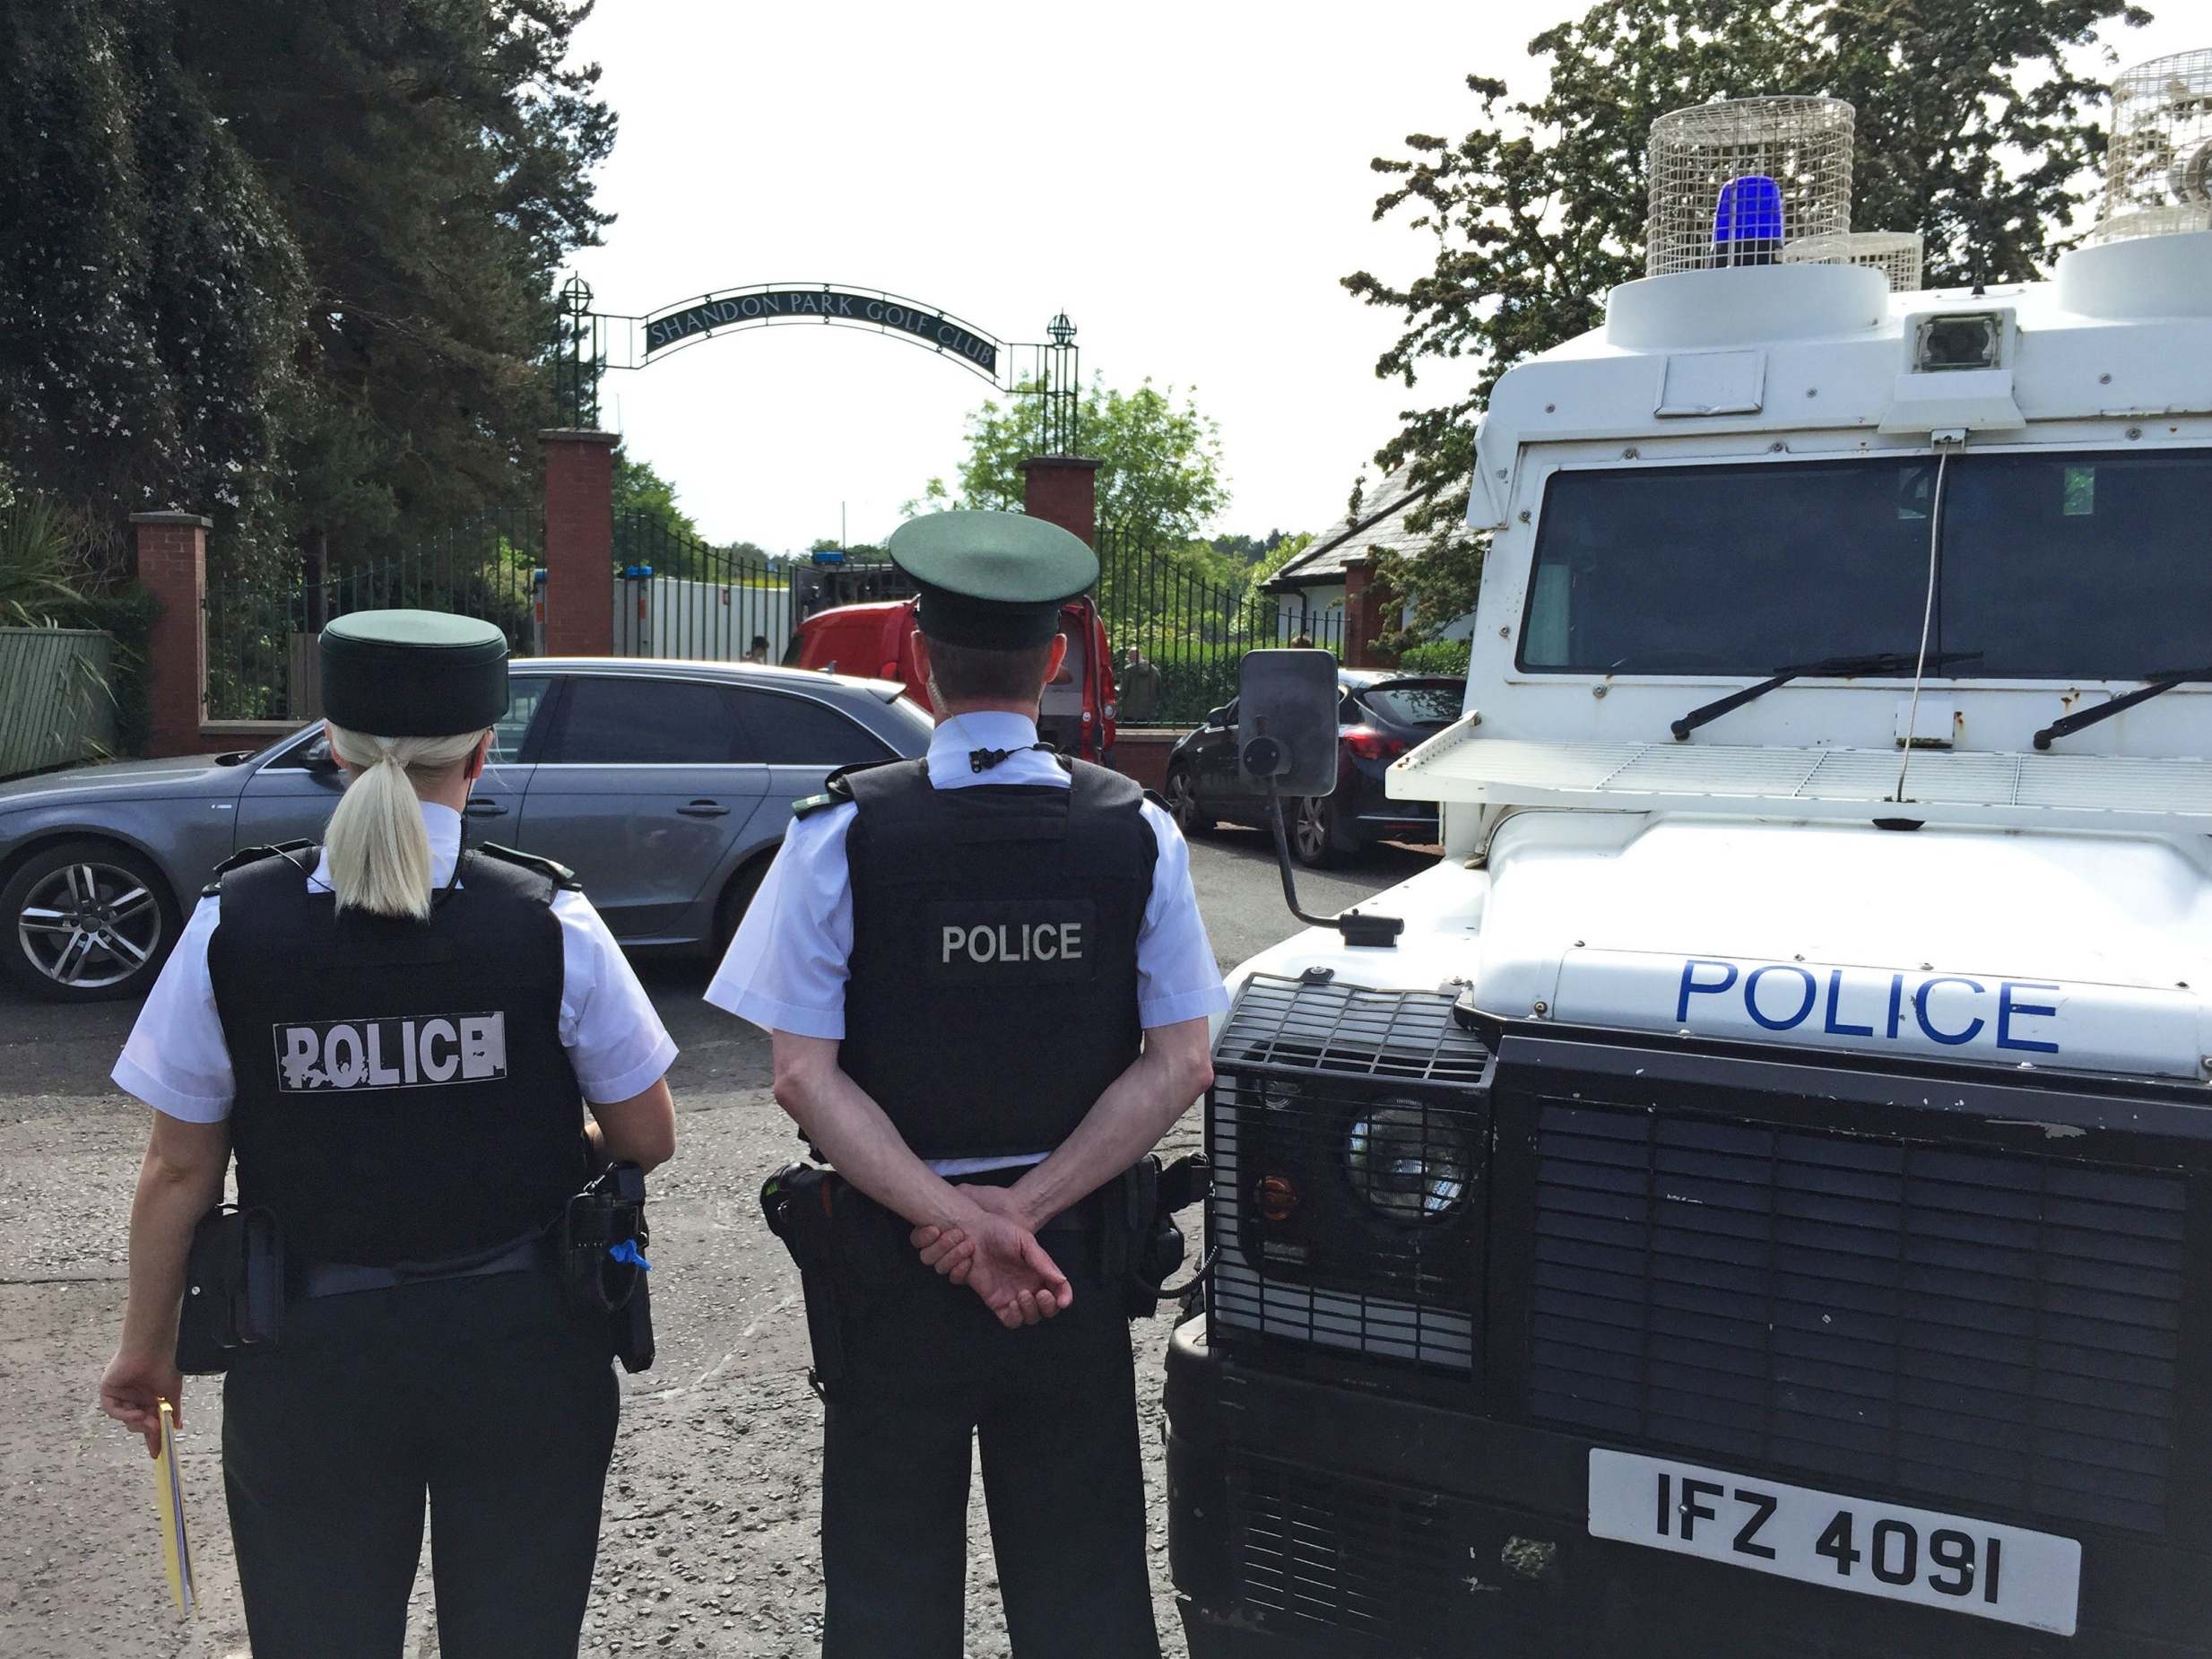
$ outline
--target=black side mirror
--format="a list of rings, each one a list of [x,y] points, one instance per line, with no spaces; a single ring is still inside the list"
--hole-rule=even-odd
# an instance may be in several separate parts
[[[1210,729],[1221,729],[1227,726],[1227,705],[1209,709],[1204,718],[1204,725]]]
[[[1332,918],[1308,915],[1298,904],[1281,809],[1281,796],[1327,796],[1336,786],[1340,761],[1338,664],[1332,653],[1309,648],[1257,650],[1245,656],[1240,669],[1238,769],[1246,785],[1264,790],[1286,901],[1295,917],[1309,925],[1338,928],[1349,946],[1392,947],[1404,925],[1400,917],[1363,914],[1355,908]]]
[[[1333,655],[1311,648],[1253,650],[1244,657],[1240,668],[1238,766],[1242,780],[1257,790],[1271,787],[1293,796],[1320,796],[1333,793],[1339,771],[1338,668]]]

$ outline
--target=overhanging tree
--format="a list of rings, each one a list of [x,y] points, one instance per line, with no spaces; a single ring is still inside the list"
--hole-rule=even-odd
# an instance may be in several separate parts
[[[1149,379],[1130,394],[1112,390],[1096,377],[1080,396],[1080,453],[1099,461],[1097,520],[1100,528],[1149,548],[1180,550],[1198,542],[1204,526],[1226,509],[1230,498],[1222,470],[1218,425],[1200,410],[1193,394],[1156,388]],[[988,510],[1020,511],[1025,493],[1020,463],[1038,455],[1036,416],[1019,392],[1013,404],[987,401],[967,418],[967,455],[960,465],[957,491],[933,477],[909,510],[941,510],[961,506]]]
[[[1434,245],[1430,270],[1401,284],[1358,271],[1343,284],[1364,302],[1403,314],[1404,332],[1377,362],[1376,374],[1416,387],[1425,366],[1450,363],[1455,397],[1401,412],[1401,429],[1374,457],[1385,470],[1410,467],[1414,484],[1440,486],[1409,518],[1432,538],[1420,560],[1386,560],[1381,580],[1414,599],[1416,638],[1473,607],[1483,544],[1463,528],[1474,424],[1496,378],[1514,364],[1599,325],[1607,291],[1643,274],[1646,135],[1658,115],[1717,97],[1827,92],[1857,106],[1854,227],[1922,232],[1930,285],[2030,280],[2074,231],[2103,148],[2102,85],[2078,67],[2098,24],[2117,18],[2140,25],[2149,13],[2121,0],[1783,0],[1771,7],[1722,0],[1605,0],[1580,18],[1535,37],[1529,54],[1551,60],[1542,95],[1516,100],[1495,76],[1470,74],[1479,122],[1461,140],[1411,134],[1405,156],[1375,159],[1374,169],[1393,181],[1374,209],[1377,221],[1401,213]]]
[[[113,522],[125,511],[187,506],[221,514],[226,531],[272,541],[282,517],[281,447],[297,389],[293,357],[307,278],[298,245],[272,192],[181,61],[173,7],[155,0],[75,0],[0,7],[0,458],[20,483]]]
[[[287,452],[300,528],[323,532],[340,558],[364,557],[487,509],[526,507],[536,471],[536,431],[554,422],[544,358],[556,329],[553,279],[571,249],[595,243],[607,217],[592,206],[588,172],[611,150],[615,119],[594,94],[598,68],[566,63],[572,33],[592,8],[578,0],[180,0],[182,59],[281,205],[310,275],[299,350],[303,391]]]

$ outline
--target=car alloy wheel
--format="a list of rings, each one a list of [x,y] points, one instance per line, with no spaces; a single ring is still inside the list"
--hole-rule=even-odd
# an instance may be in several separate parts
[[[61,991],[89,994],[114,988],[143,972],[159,958],[167,921],[157,893],[130,870],[91,856],[70,861],[35,879],[21,900],[15,915],[19,945],[23,959],[53,986]]]
[[[1193,777],[1187,769],[1179,767],[1170,770],[1166,777],[1163,793],[1175,824],[1187,836],[1211,826],[1210,821],[1200,814]]]
[[[1336,849],[1333,844],[1333,816],[1328,796],[1302,796],[1296,803],[1290,828],[1291,848],[1298,862],[1310,867],[1323,867],[1332,862]]]

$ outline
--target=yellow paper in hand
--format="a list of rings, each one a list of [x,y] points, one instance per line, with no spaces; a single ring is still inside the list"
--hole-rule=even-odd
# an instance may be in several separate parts
[[[172,1600],[182,1616],[190,1616],[195,1611],[193,1572],[179,1466],[175,1446],[174,1411],[170,1402],[160,1401],[160,1450],[154,1463],[155,1505],[159,1520],[163,1566]]]

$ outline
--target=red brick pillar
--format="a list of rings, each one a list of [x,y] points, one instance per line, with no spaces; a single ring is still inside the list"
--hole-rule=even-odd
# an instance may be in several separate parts
[[[1021,463],[1025,486],[1024,513],[1063,526],[1089,545],[1096,542],[1096,473],[1103,463],[1097,459],[1057,456],[1031,458]]]
[[[549,655],[607,656],[612,647],[612,453],[619,439],[614,433],[553,429],[540,433],[544,453],[545,608],[544,650]]]
[[[160,607],[149,636],[147,671],[150,713],[148,755],[160,757],[198,753],[202,748],[201,727],[206,710],[205,626],[206,537],[213,520],[191,512],[162,511],[133,514],[137,580],[156,596]]]
[[[1341,659],[1348,666],[1365,667],[1374,664],[1373,642],[1376,630],[1373,615],[1374,596],[1368,589],[1374,573],[1372,556],[1346,566],[1346,593]]]

